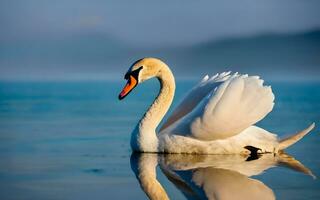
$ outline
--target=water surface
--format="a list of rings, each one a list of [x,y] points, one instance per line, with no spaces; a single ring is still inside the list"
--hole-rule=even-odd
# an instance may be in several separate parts
[[[159,87],[155,80],[140,86],[120,103],[116,97],[125,82],[103,81],[90,82],[0,82],[0,191],[1,199],[112,199],[143,199],[148,198],[141,188],[132,168],[132,158],[129,143],[131,131],[155,96]],[[293,133],[304,128],[312,122],[320,123],[320,82],[276,82],[272,84],[276,99],[275,109],[258,125],[281,136]],[[273,166],[250,178],[261,181],[266,187],[270,188],[278,199],[320,199],[320,185],[319,180],[285,167]],[[316,175],[320,176],[320,162],[318,154],[320,147],[319,127],[315,129],[312,133],[286,151]],[[171,199],[185,199],[185,195],[163,172],[158,165],[157,170],[157,178]],[[193,85],[195,81],[180,81],[177,86],[176,103],[183,93]]]

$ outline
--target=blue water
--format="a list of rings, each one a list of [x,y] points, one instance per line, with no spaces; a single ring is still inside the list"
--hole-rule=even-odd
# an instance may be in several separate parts
[[[0,191],[1,199],[128,199],[143,199],[147,198],[140,186],[131,168],[130,159],[131,153],[129,141],[131,131],[156,94],[159,87],[157,81],[150,81],[146,84],[139,86],[123,101],[118,101],[117,96],[125,82],[103,81],[89,82],[0,82]],[[275,82],[271,83],[276,97],[276,104],[274,110],[258,125],[281,136],[301,130],[312,122],[320,123],[320,82]],[[253,177],[271,188],[278,199],[320,199],[320,185],[319,180],[298,172],[282,167],[273,167],[260,174]],[[289,149],[287,153],[293,156],[311,170],[316,176],[320,176],[320,162],[318,152],[320,152],[320,141],[319,128],[316,128],[312,133]],[[185,199],[183,193],[163,174],[161,170],[157,169],[159,182],[163,185],[170,199]],[[177,92],[174,103],[193,85],[195,81],[179,81],[177,85]]]

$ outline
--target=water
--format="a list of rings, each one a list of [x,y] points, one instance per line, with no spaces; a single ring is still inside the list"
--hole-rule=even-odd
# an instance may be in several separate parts
[[[131,131],[156,94],[159,87],[157,81],[151,81],[147,84],[139,86],[124,100],[119,103],[117,96],[125,82],[103,81],[99,82],[0,82],[0,191],[1,199],[128,199],[143,199],[147,198],[135,176],[135,166],[139,166],[139,157],[131,156],[129,141]],[[276,98],[276,105],[273,112],[258,124],[263,127],[282,136],[302,129],[314,121],[320,125],[320,83],[310,82],[299,83],[287,82],[271,82]],[[314,179],[310,176],[294,171],[282,166],[271,167],[250,178],[263,182],[266,187],[271,189],[278,199],[320,199],[320,184],[318,179]],[[319,127],[315,129],[312,133],[289,149],[287,153],[294,157],[313,172],[316,176],[320,176],[320,162],[318,154],[320,147]],[[182,189],[171,182],[158,166],[157,171],[157,178],[171,199],[186,199]],[[194,81],[179,81],[177,87],[176,99],[180,98],[184,92],[193,85]],[[175,169],[175,173],[191,178],[199,163],[194,161],[192,170],[182,170]],[[170,162],[170,158],[161,158],[163,167]],[[178,165],[184,162],[183,157],[179,158],[172,163]],[[216,185],[223,185],[214,179]],[[196,160],[201,157],[197,157],[189,160]],[[198,193],[206,194],[198,189]],[[255,167],[254,161],[250,166]]]

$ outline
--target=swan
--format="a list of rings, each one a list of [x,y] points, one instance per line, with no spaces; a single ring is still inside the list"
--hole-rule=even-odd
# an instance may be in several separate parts
[[[307,128],[285,139],[278,139],[277,135],[269,132],[253,124],[263,119],[272,109],[274,104],[274,96],[270,86],[263,86],[263,80],[256,76],[252,76],[228,72],[217,74],[211,77],[206,76],[188,92],[173,112],[163,124],[158,134],[156,133],[156,129],[167,112],[173,100],[175,91],[175,79],[168,65],[159,59],[150,57],[140,59],[132,64],[124,77],[128,81],[119,95],[119,100],[123,99],[139,84],[147,80],[155,77],[159,80],[161,88],[159,94],[135,127],[131,135],[131,147],[133,151],[142,152],[201,154],[240,154],[263,153],[277,153],[294,144],[314,128],[315,124],[313,123]]]
[[[203,155],[181,154],[174,154],[132,153],[130,160],[131,168],[139,182],[142,189],[150,199],[169,199],[169,196],[157,178],[156,167],[159,165],[162,172],[182,193],[188,199],[236,199],[271,199],[275,199],[275,195],[272,189],[259,180],[254,177],[265,172],[269,169],[277,166],[290,169],[310,176],[315,178],[311,171],[301,163],[285,153],[277,154],[264,154],[257,157],[253,157],[249,155],[232,154],[228,155]]]

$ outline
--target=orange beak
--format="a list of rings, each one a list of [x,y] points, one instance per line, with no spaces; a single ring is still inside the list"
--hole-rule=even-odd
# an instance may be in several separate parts
[[[119,99],[120,100],[121,100],[129,94],[134,88],[134,86],[135,88],[137,84],[137,80],[131,75],[130,76],[127,83],[121,92],[118,97]]]

